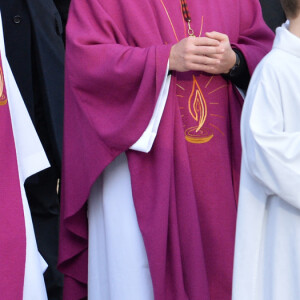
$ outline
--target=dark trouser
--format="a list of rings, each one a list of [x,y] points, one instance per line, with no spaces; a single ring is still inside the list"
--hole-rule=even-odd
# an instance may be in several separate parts
[[[44,275],[48,297],[49,300],[62,300],[63,276],[57,269],[58,243],[59,217],[59,198],[56,192],[57,184],[57,179],[52,168],[49,168],[29,178],[26,182],[25,187],[31,213],[39,251],[48,264],[48,268]]]

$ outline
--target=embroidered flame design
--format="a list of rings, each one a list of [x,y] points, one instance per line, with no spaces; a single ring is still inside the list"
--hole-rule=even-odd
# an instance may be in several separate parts
[[[207,105],[204,97],[200,87],[194,75],[193,76],[193,84],[192,91],[189,98],[188,105],[189,111],[193,119],[197,122],[197,126],[189,128],[185,131],[185,137],[188,142],[198,144],[206,143],[210,141],[213,137],[211,130],[203,127],[207,117]]]
[[[0,66],[0,106],[3,105],[5,105],[7,102],[7,98],[4,91],[4,78],[2,69]]]
[[[193,86],[191,94],[189,98],[189,111],[192,116],[194,120],[198,122],[198,126],[196,130],[197,133],[203,126],[205,122],[207,115],[207,107],[205,99],[197,81],[196,80],[195,76],[193,74]]]

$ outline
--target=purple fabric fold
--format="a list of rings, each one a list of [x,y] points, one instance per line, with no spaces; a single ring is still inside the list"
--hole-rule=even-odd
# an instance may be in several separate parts
[[[185,144],[178,141],[185,141],[182,129],[180,112],[177,105],[174,101],[167,101],[163,118],[160,125],[159,134],[151,152],[148,154],[131,151],[127,152],[133,189],[133,197],[140,227],[145,243],[153,282],[155,299],[176,299],[180,300],[197,299],[209,300],[208,287],[197,210],[197,206],[189,163],[189,159]],[[170,95],[174,94],[177,86],[173,80],[170,90]]]

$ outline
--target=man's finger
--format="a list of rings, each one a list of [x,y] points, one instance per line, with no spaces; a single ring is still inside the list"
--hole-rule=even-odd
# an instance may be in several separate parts
[[[206,56],[196,55],[191,58],[191,62],[194,64],[205,65],[218,65],[220,64],[220,60],[215,58],[213,58]]]
[[[224,53],[225,49],[221,47],[209,46],[197,46],[196,48],[195,46],[193,53],[196,55],[208,55],[206,56],[218,55]]]
[[[212,32],[206,32],[205,34],[208,38],[213,39],[215,39],[219,41],[224,41],[222,40],[228,39],[228,36],[225,34],[218,32],[214,31]]]
[[[218,47],[220,44],[221,43],[217,40],[212,38],[206,37],[194,37],[192,41],[195,46],[211,46]]]

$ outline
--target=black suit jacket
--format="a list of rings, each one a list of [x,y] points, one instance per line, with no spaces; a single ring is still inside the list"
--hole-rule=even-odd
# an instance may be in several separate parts
[[[70,0],[54,0],[54,2],[60,14],[62,21],[64,29],[65,28],[67,21],[68,13],[70,2]]]
[[[29,113],[41,140],[52,167],[45,170],[28,178],[25,184],[25,188],[31,212],[39,250],[49,265],[44,275],[49,300],[62,300],[63,276],[56,269],[57,260],[59,212],[59,201],[57,193],[57,180],[60,176],[62,144],[63,122],[64,78],[64,47],[62,35],[63,27],[57,8],[52,0],[0,0],[0,6],[3,23],[6,52],[7,57]],[[57,0],[61,2],[70,0]]]
[[[275,31],[276,27],[281,26],[281,24],[285,22],[286,18],[283,10],[280,3],[280,0],[260,0],[260,1],[262,8],[263,14],[265,21],[270,28],[274,31]]]
[[[63,27],[61,19],[53,0],[0,0],[0,7],[2,16],[6,51],[7,57],[29,113],[36,128],[51,164],[55,168],[59,177],[61,164],[63,122],[64,78],[64,60]]]

